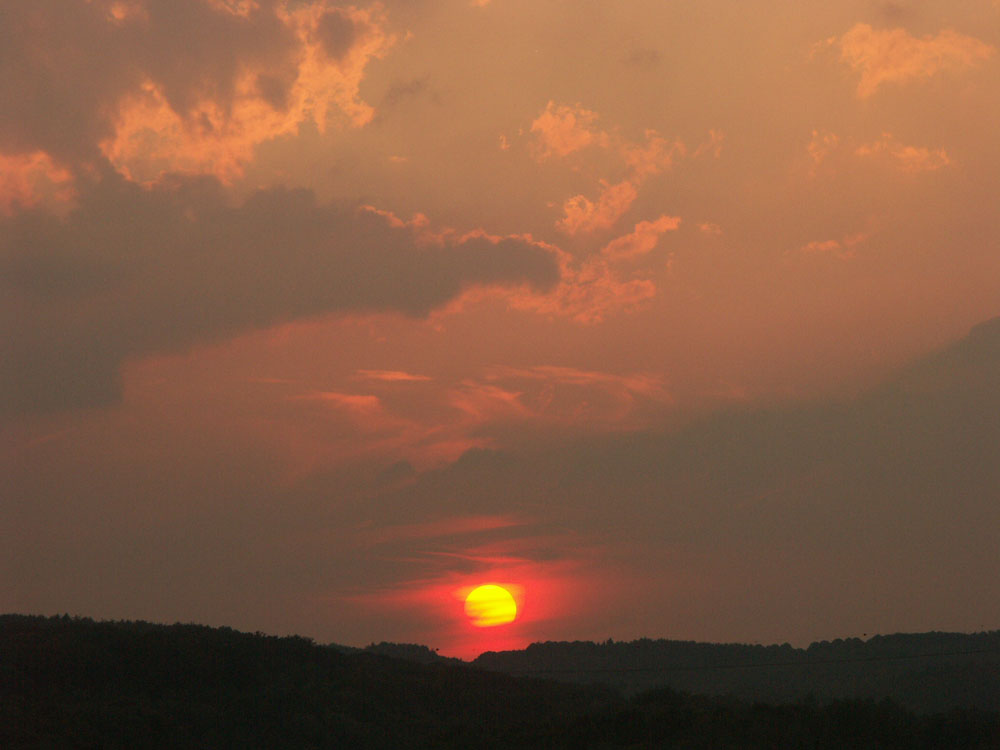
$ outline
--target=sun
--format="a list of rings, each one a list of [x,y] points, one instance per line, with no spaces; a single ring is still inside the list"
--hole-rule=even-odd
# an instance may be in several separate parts
[[[486,584],[473,589],[467,596],[465,600],[465,612],[475,627],[491,627],[511,623],[517,617],[517,606],[514,598],[508,590],[495,584]]]

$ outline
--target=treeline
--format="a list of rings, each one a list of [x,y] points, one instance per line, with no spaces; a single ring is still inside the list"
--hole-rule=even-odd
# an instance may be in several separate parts
[[[171,747],[314,748],[383,747],[389,748],[502,746],[501,740],[584,714],[589,709],[619,700],[607,689],[531,681],[461,666],[425,665],[367,652],[317,645],[307,638],[270,636],[194,625],[156,625],[143,622],[96,622],[89,619],[0,615],[0,748],[76,747],[111,748]]]
[[[550,642],[533,644],[524,650],[483,654],[472,663],[480,667],[514,674],[544,676],[577,684],[602,683],[629,694],[664,686],[696,694],[729,695],[752,701],[791,702],[813,698],[821,701],[889,698],[916,712],[936,712],[965,707],[1000,712],[1000,631],[971,634],[932,633],[875,636],[865,641],[856,638],[817,642],[802,650],[786,644],[769,646],[642,639],[628,642]]]
[[[318,645],[305,638],[242,633],[226,628],[0,615],[0,748],[448,748],[785,747],[946,748],[990,748],[1000,746],[1000,715],[970,710],[919,716],[889,701],[814,702],[779,706],[748,703],[737,699],[692,696],[665,689],[625,698],[608,688],[510,676],[450,662],[422,664],[361,650]],[[428,653],[403,646],[407,654],[428,657]]]

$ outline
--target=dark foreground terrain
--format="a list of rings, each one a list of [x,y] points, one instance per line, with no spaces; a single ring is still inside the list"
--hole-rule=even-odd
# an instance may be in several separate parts
[[[666,687],[625,697],[605,686],[568,684],[509,675],[445,661],[423,664],[378,653],[318,645],[299,637],[282,638],[190,625],[164,626],[138,622],[97,622],[80,618],[0,616],[0,748],[133,748],[156,747],[324,748],[523,747],[583,748],[648,747],[707,748],[1000,748],[1000,714],[974,708],[927,714],[914,713],[889,700],[848,700],[771,705],[726,697],[693,696]]]
[[[817,642],[806,648],[794,648],[788,644],[769,646],[641,639],[629,642],[558,642],[536,643],[523,650],[483,654],[472,663],[476,666],[517,675],[533,675],[579,684],[604,683],[628,695],[664,686],[694,694],[733,696],[751,702],[782,703],[800,702],[809,698],[824,703],[836,700],[869,699],[878,701],[886,697],[917,713],[935,713],[963,707],[1000,712],[1000,631],[971,634],[945,633],[900,634]]]

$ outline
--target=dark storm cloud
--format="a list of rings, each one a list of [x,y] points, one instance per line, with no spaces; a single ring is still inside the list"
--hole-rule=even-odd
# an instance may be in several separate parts
[[[33,210],[0,220],[0,260],[3,287],[0,380],[0,413],[18,413],[104,403],[118,398],[117,369],[126,357],[177,349],[298,318],[340,311],[394,311],[420,317],[475,284],[531,284],[540,289],[554,285],[559,272],[552,254],[521,239],[472,236],[451,244],[417,246],[413,230],[372,212],[321,205],[310,191],[277,189],[257,192],[240,205],[232,205],[214,178],[173,178],[148,190],[109,173],[104,178],[82,189],[79,207],[64,219]]]

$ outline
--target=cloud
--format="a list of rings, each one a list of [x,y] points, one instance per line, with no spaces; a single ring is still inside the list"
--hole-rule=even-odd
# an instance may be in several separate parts
[[[2,414],[110,403],[121,395],[117,369],[125,358],[180,349],[293,319],[335,312],[393,311],[422,317],[472,285],[529,284],[540,290],[551,288],[558,278],[557,260],[549,250],[523,238],[489,236],[484,233],[434,238],[423,234],[422,221],[409,224],[375,213],[319,204],[311,191],[276,189],[256,192],[238,206],[229,201],[217,179],[174,177],[145,188],[107,174],[104,179],[80,189],[79,206],[63,218],[33,210],[0,219],[0,264],[3,274],[0,386]]]
[[[372,117],[372,108],[360,99],[359,88],[368,61],[383,56],[395,40],[384,32],[385,17],[377,5],[368,10],[337,8],[325,0],[292,5],[271,0],[249,3],[226,3],[201,0],[149,0],[127,3],[42,0],[28,4],[16,4],[6,11],[0,42],[6,53],[0,61],[0,97],[9,113],[0,123],[0,151],[29,154],[40,150],[65,163],[92,162],[103,154],[124,174],[147,180],[169,171],[210,172],[224,178],[236,175],[259,143],[294,131],[309,118],[323,131],[335,117],[346,124],[361,125]]]
[[[561,277],[559,284],[552,290],[543,295],[524,290],[513,290],[503,294],[515,309],[534,310],[540,314],[566,316],[580,323],[596,324],[613,314],[633,311],[657,294],[656,282],[642,276],[647,272],[629,266],[653,250],[664,232],[676,230],[680,226],[681,218],[661,215],[657,220],[637,222],[632,232],[619,236],[605,245],[599,254],[579,260],[560,250]],[[578,214],[569,214],[579,223],[571,225],[573,231],[607,228],[617,220],[628,206],[623,209],[611,202],[603,209],[592,204],[580,195],[576,197],[582,200]],[[626,193],[629,204],[634,196]],[[630,189],[630,183],[622,183]]]
[[[563,204],[563,217],[556,222],[557,228],[570,235],[610,229],[628,211],[638,195],[638,190],[645,181],[671,168],[676,160],[687,155],[687,146],[679,139],[668,140],[651,128],[644,132],[645,142],[633,142],[616,132],[610,133],[591,128],[598,115],[594,111],[583,109],[581,105],[558,105],[549,100],[545,111],[532,123],[531,132],[536,134],[535,155],[540,161],[556,156],[565,156],[592,145],[606,149],[620,157],[626,178],[613,183],[609,180],[600,180],[601,189],[596,201],[581,193],[566,199]],[[716,157],[720,155],[724,136],[721,131],[711,130],[707,141],[698,146],[693,156],[697,157],[710,153]],[[501,148],[507,143],[501,135]]]
[[[478,424],[488,421],[512,419],[523,419],[530,416],[530,411],[520,400],[521,392],[508,390],[497,385],[470,380],[466,380],[450,391],[449,400],[450,405],[462,412]]]
[[[543,315],[562,316],[570,318],[579,323],[592,324],[600,323],[612,314],[633,311],[655,296],[657,291],[656,284],[651,280],[643,278],[623,278],[612,266],[608,259],[599,256],[578,264],[564,262],[561,279],[554,289],[544,295],[522,291],[509,292],[505,297],[514,309],[531,310]]]
[[[672,403],[672,398],[662,375],[642,372],[624,374],[553,365],[540,365],[526,368],[496,367],[487,378],[497,382],[516,384],[522,391],[521,402],[532,410],[534,418],[540,422],[561,423],[575,430],[587,429],[597,426],[618,430],[633,428],[646,422],[651,414],[650,405]]]
[[[945,29],[934,36],[914,37],[902,28],[876,30],[867,24],[859,23],[837,40],[842,60],[860,75],[857,91],[858,96],[864,98],[872,96],[883,83],[902,83],[910,80],[930,77],[944,71],[959,71],[973,67],[992,57],[996,52],[995,48],[973,37],[961,34],[952,29]]]
[[[563,157],[592,145],[606,145],[608,137],[605,133],[591,128],[597,117],[597,113],[585,109],[580,105],[556,105],[554,101],[549,101],[545,109],[531,124],[530,132],[536,135],[536,156],[540,161],[553,157]]]
[[[73,198],[72,175],[67,169],[57,166],[46,152],[38,151],[31,153],[9,155],[0,154],[0,214],[11,214],[16,211],[31,207],[43,202],[48,202],[54,207],[64,207]]]
[[[329,391],[322,391],[303,397],[329,403],[363,417],[367,417],[374,413],[383,411],[382,403],[377,396],[366,394],[352,394]]]
[[[807,147],[807,151],[813,162],[814,168],[817,167],[825,161],[829,155],[837,149],[840,143],[840,137],[835,133],[828,131],[821,131],[814,129],[812,135],[810,142]]]
[[[911,174],[934,171],[955,164],[946,150],[904,144],[889,132],[884,132],[878,140],[866,143],[842,139],[832,132],[813,130],[811,139],[807,147],[807,152],[812,162],[809,171],[810,177],[816,177],[820,172],[821,167],[829,173],[845,165],[845,158],[856,157],[864,159],[876,159],[897,170]]]
[[[693,421],[681,429],[626,433],[524,446],[513,441],[505,453],[477,451],[441,471],[425,474],[399,492],[397,507],[442,507],[451,498],[462,498],[462,514],[510,513],[510,495],[518,497],[518,509],[530,508],[538,523],[553,519],[584,535],[596,534],[607,549],[627,549],[632,577],[647,581],[650,568],[671,582],[680,571],[698,567],[699,579],[688,601],[712,600],[706,611],[729,613],[741,629],[747,627],[746,586],[755,586],[751,600],[773,627],[784,627],[801,609],[801,597],[789,599],[788,590],[803,591],[822,618],[835,617],[835,628],[849,627],[861,604],[877,618],[893,617],[900,595],[920,604],[920,612],[931,621],[952,615],[955,585],[964,592],[970,570],[993,570],[998,556],[989,531],[997,526],[1000,434],[1000,322],[1000,318],[975,328],[968,338],[907,368],[888,381],[854,399],[729,410]],[[964,627],[976,627],[981,610],[959,614]],[[683,615],[694,629],[705,627],[703,611]],[[802,638],[816,637],[817,619],[800,624]],[[578,540],[568,536],[555,542],[556,549],[572,551]],[[665,597],[661,605],[676,612],[676,598]],[[755,572],[743,575],[749,559]]]
[[[871,236],[866,232],[858,232],[839,239],[821,240],[814,240],[807,243],[800,248],[800,252],[806,255],[828,255],[847,260],[854,257],[856,253],[854,248],[866,241]]]
[[[686,154],[686,146],[678,139],[669,141],[661,136],[654,130],[646,130],[646,144],[622,143],[621,148],[622,156],[631,173],[631,180],[640,181],[664,171],[672,166],[675,159]]]
[[[602,183],[602,190],[596,202],[592,201],[582,194],[573,197],[566,200],[563,207],[564,217],[557,222],[557,227],[568,234],[572,235],[582,232],[590,232],[611,228],[628,210],[638,194],[633,184],[627,180],[616,184]]]
[[[358,378],[386,382],[424,382],[432,380],[428,376],[413,374],[401,371],[383,370],[368,370],[363,369],[355,371]]]
[[[663,215],[654,221],[643,221],[636,224],[633,232],[615,239],[603,248],[602,252],[606,257],[618,260],[633,258],[644,255],[654,249],[658,243],[661,235],[666,232],[676,230],[682,222],[680,218]]]
[[[860,157],[876,157],[883,156],[887,157],[902,171],[913,173],[935,171],[943,167],[952,165],[953,162],[944,149],[931,149],[924,147],[916,147],[903,144],[890,133],[884,133],[878,141],[858,147],[855,152]]]

